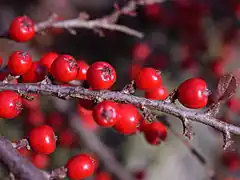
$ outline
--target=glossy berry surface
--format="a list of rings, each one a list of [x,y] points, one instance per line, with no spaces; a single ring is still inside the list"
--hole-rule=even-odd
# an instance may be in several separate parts
[[[135,81],[136,83],[136,87],[139,89],[146,91],[150,91],[162,85],[162,80],[160,71],[157,70],[153,68],[142,68],[141,70],[136,77]]]
[[[206,106],[208,101],[208,96],[207,85],[205,81],[199,78],[192,78],[185,81],[178,87],[177,94],[179,102],[186,107],[194,109],[202,108]]]
[[[120,111],[119,106],[118,104],[112,101],[110,101],[106,100],[102,102],[97,104],[93,110],[93,115],[94,119],[97,123],[98,124],[104,127],[110,127],[116,124],[119,120]]]
[[[161,86],[158,87],[150,91],[146,92],[145,93],[145,97],[149,99],[156,100],[165,100],[168,96],[169,94],[166,88],[167,87]]]
[[[114,127],[115,130],[123,134],[127,135],[136,133],[138,129],[140,118],[141,117],[136,107],[130,104],[119,104],[120,109],[120,113],[119,116],[120,120],[118,121]]]
[[[21,75],[26,73],[31,67],[32,63],[32,59],[29,53],[21,51],[14,51],[9,58],[8,63],[8,68],[11,74],[14,75]]]
[[[12,39],[18,42],[25,42],[31,40],[35,34],[34,25],[33,21],[29,18],[26,16],[20,16],[16,18],[15,18],[12,22],[9,29],[9,34]]]
[[[78,73],[76,79],[79,80],[83,81],[86,80],[87,76],[87,73],[89,66],[86,62],[82,60],[78,60],[77,63],[79,67]]]
[[[105,62],[94,62],[89,68],[87,72],[87,81],[90,86],[93,90],[99,90],[108,89],[112,87],[116,80],[116,72],[114,68],[109,64]]]
[[[92,175],[94,172],[96,168],[96,159],[92,156],[88,154],[79,154],[79,155],[72,157],[68,162],[66,166],[67,170],[68,178],[70,178],[72,180],[79,180],[84,179]]]
[[[42,57],[39,62],[40,62],[41,65],[45,66],[48,70],[48,72],[50,72],[51,66],[54,61],[54,60],[60,55],[54,52],[50,52],[48,53],[43,56]]]
[[[150,124],[145,125],[144,129],[143,130],[145,138],[149,144],[155,145],[159,145],[160,143],[166,139],[167,135],[167,129],[161,122],[157,121],[155,122],[153,122]]]
[[[56,138],[53,130],[50,126],[46,125],[42,125],[32,129],[30,132],[29,137],[29,142],[32,149],[34,151],[37,153],[44,154],[51,154],[56,148]]]
[[[61,82],[68,82],[73,80],[76,78],[78,71],[78,65],[76,61],[72,56],[68,55],[61,55],[57,57],[52,64],[51,69],[51,73],[53,77],[57,80]]]
[[[14,118],[19,115],[22,109],[22,99],[19,94],[13,91],[7,90],[5,90],[0,92],[0,102],[1,106],[0,107],[0,117],[3,118],[10,119]]]
[[[47,69],[43,66],[37,61],[38,62],[33,62],[31,67],[26,73],[21,76],[23,82],[26,83],[34,83],[39,82],[43,80],[47,74]]]

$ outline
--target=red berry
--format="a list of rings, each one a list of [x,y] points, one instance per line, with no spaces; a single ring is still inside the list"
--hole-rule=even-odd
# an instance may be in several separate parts
[[[234,97],[230,98],[227,102],[227,106],[231,111],[236,113],[239,112],[240,112],[240,99],[236,98],[237,97]]]
[[[46,125],[42,125],[32,129],[29,135],[29,142],[31,147],[36,153],[47,154],[51,154],[56,148],[56,138],[53,130],[50,126]]]
[[[28,83],[34,83],[39,82],[43,80],[44,80],[44,79],[47,74],[47,69],[38,62],[33,62],[31,67],[26,73],[22,75],[22,78],[21,76],[23,82]]]
[[[32,20],[26,16],[20,16],[16,18],[12,21],[12,22],[9,29],[9,34],[12,39],[18,42],[25,42],[31,40],[35,34],[34,24]]]
[[[154,4],[147,5],[145,6],[144,11],[147,17],[151,20],[160,20],[161,17],[163,13],[163,10],[159,4],[160,3],[152,3]]]
[[[49,125],[56,131],[60,131],[64,126],[64,117],[58,112],[52,112],[48,115],[47,120],[48,125]]]
[[[51,66],[54,61],[59,55],[57,53],[53,52],[50,52],[46,54],[40,59],[40,64],[44,66],[48,69],[48,72],[50,72]]]
[[[169,94],[166,88],[167,87],[161,86],[158,87],[150,91],[146,92],[145,93],[145,97],[149,99],[158,100],[165,100],[168,96]]]
[[[40,98],[39,94],[27,94],[30,96],[35,98],[31,101],[27,100],[23,98],[22,101],[23,101],[23,105],[26,109],[27,108],[31,110],[38,110],[40,106]]]
[[[80,154],[78,155],[73,157],[68,161],[67,166],[66,165],[68,172],[67,170],[68,177],[72,180],[77,180],[84,179],[92,175],[94,172],[96,168],[96,159],[90,155],[86,154]]]
[[[29,150],[25,147],[21,148],[16,150],[20,153],[18,154],[20,154],[24,157],[29,159],[30,158],[32,154],[30,150]]]
[[[43,112],[39,110],[29,110],[26,115],[26,121],[27,125],[30,125],[35,127],[40,125],[44,124],[45,120],[45,117]]]
[[[32,163],[38,168],[41,169],[46,169],[49,163],[50,158],[49,157],[48,155],[42,154],[33,154],[31,158]]]
[[[140,115],[136,107],[130,104],[119,104],[120,111],[119,115],[120,120],[118,121],[114,127],[114,129],[123,134],[130,135],[128,134],[133,134],[137,132],[140,119],[141,116]]]
[[[208,97],[209,93],[207,89],[207,85],[205,81],[199,78],[192,78],[183,82],[178,88],[177,93],[179,102],[186,107],[194,109],[202,108],[206,106],[208,101]]]
[[[163,141],[166,139],[167,135],[167,130],[165,126],[160,122],[158,121],[154,122],[153,122],[150,124],[145,125],[144,130],[143,129],[145,138],[147,141],[148,142],[153,145],[158,145]]]
[[[161,86],[162,82],[161,74],[160,71],[157,70],[153,68],[143,68],[136,77],[135,81],[136,83],[137,88],[138,88],[145,91],[150,91],[160,86]]]
[[[88,70],[89,66],[86,62],[82,60],[78,60],[77,62],[79,67],[78,73],[76,79],[79,80],[83,81],[87,79],[86,75]]]
[[[95,180],[112,180],[112,178],[110,174],[110,173],[102,171],[100,173],[99,171],[96,175]]]
[[[102,102],[97,104],[93,110],[93,115],[94,119],[97,123],[98,124],[104,127],[111,127],[116,124],[119,120],[119,116],[120,110],[118,104],[112,101],[110,101],[106,100]]]
[[[87,81],[91,88],[95,90],[99,90],[108,89],[112,87],[116,80],[116,72],[114,68],[109,64],[105,62],[94,62],[89,68],[87,72]]]
[[[52,64],[51,69],[51,73],[56,80],[63,82],[68,82],[73,80],[76,78],[78,71],[78,65],[76,61],[72,56],[68,55],[61,55],[57,57]]]
[[[0,92],[0,117],[3,118],[10,119],[14,118],[19,115],[22,109],[22,99],[19,94],[13,91],[7,90],[5,90]]]
[[[143,61],[150,55],[151,51],[148,44],[144,43],[138,43],[140,44],[136,44],[133,49],[132,51],[132,55],[135,61]]]
[[[69,147],[74,147],[76,145],[77,141],[77,137],[75,133],[70,129],[66,129],[62,131],[61,132],[59,136],[59,144],[64,147],[71,148]]]
[[[13,52],[9,58],[8,64],[8,68],[11,74],[14,75],[21,75],[26,73],[31,67],[32,63],[32,59],[29,53],[21,51],[15,51],[14,54]]]

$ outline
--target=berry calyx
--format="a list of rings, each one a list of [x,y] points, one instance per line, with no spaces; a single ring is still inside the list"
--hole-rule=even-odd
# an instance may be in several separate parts
[[[76,61],[72,56],[68,55],[59,55],[54,61],[51,66],[51,73],[53,77],[57,80],[61,82],[68,82],[73,80],[76,78],[78,71],[78,65]]]
[[[87,72],[87,81],[90,86],[93,90],[99,90],[108,89],[112,87],[116,80],[116,72],[114,68],[109,64],[105,62],[94,62],[89,68]]]
[[[41,65],[45,66],[48,70],[48,72],[50,72],[51,66],[54,61],[54,60],[60,55],[54,52],[50,52],[46,54],[39,60],[41,61],[39,61]]]
[[[136,87],[139,89],[146,91],[150,91],[162,85],[162,83],[161,72],[153,68],[142,68],[136,77],[135,81],[136,83]]]
[[[152,124],[148,124],[144,126],[144,130],[143,130],[145,138],[149,144],[155,145],[159,145],[160,143],[166,139],[167,135],[167,129],[161,122],[157,121],[155,122],[150,123]]]
[[[79,180],[84,179],[92,175],[94,172],[96,168],[97,164],[96,160],[92,155],[86,154],[80,154],[71,158],[67,163],[66,167],[68,171],[67,170],[68,178],[70,178],[72,180]]]
[[[0,110],[0,117],[3,118],[10,119],[14,118],[19,115],[22,110],[22,99],[19,94],[13,91],[9,90],[5,90],[0,92],[0,105],[1,103]]]
[[[106,100],[102,102],[97,104],[93,110],[93,115],[94,119],[97,123],[98,124],[104,127],[111,127],[116,124],[119,120],[119,116],[120,110],[118,104],[112,101],[110,101]]]
[[[26,16],[20,16],[16,18],[12,21],[12,22],[9,29],[9,34],[12,39],[18,42],[26,42],[30,40],[34,37],[35,33],[34,24],[32,20]]]
[[[119,116],[120,116],[119,118],[120,120],[115,124],[114,129],[119,132],[123,134],[128,135],[136,133],[138,130],[138,129],[140,118],[141,117],[136,107],[130,104],[119,104],[120,111]]]
[[[145,93],[145,97],[149,99],[156,100],[165,100],[168,96],[169,94],[166,88],[167,87],[161,86],[158,87],[150,91],[146,92]]]
[[[8,68],[11,74],[14,75],[22,75],[26,73],[31,67],[32,63],[32,59],[29,53],[21,51],[16,51],[10,55],[8,62]]]
[[[29,143],[33,151],[37,152],[35,153],[46,154],[50,154],[55,151],[56,147],[56,138],[53,130],[50,126],[46,125],[43,125],[36,127],[31,130],[29,136]]]
[[[202,108],[206,106],[207,105],[209,92],[208,93],[207,85],[205,81],[199,78],[192,78],[185,81],[178,87],[177,94],[178,99],[180,103],[186,107],[194,109]]]
[[[86,62],[82,60],[78,60],[77,63],[79,67],[78,72],[76,79],[79,80],[83,81],[87,79],[87,76],[86,76],[89,66]]]

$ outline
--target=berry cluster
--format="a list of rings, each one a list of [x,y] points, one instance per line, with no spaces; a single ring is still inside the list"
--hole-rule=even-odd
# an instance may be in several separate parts
[[[39,61],[34,61],[29,52],[19,51],[15,51],[9,57],[7,65],[9,72],[0,74],[1,80],[6,80],[10,83],[40,83],[48,77],[52,80],[54,84],[70,86],[72,81],[76,81],[87,82],[89,89],[95,91],[111,89],[117,80],[117,74],[113,66],[101,60],[90,65],[83,60],[77,60],[72,56],[68,54],[59,54],[55,52],[50,52],[42,56]],[[26,123],[31,126],[27,139],[32,150],[32,154],[27,153],[26,148],[22,148],[18,149],[21,154],[27,157],[39,168],[44,168],[47,166],[49,159],[48,155],[52,154],[56,149],[58,139],[59,145],[66,147],[73,147],[76,143],[76,135],[69,129],[65,127],[65,123],[60,113],[56,112],[50,113],[46,119],[40,108],[39,95],[33,94],[28,94],[28,96],[33,96],[34,100],[29,102],[23,94],[8,90],[0,91],[0,118],[11,119],[17,117],[25,106],[26,110]],[[130,135],[138,133],[142,133],[149,144],[154,145],[158,145],[167,139],[167,129],[165,125],[159,121],[150,122],[138,108],[131,104],[124,104],[114,101],[106,100],[96,103],[91,100],[80,99],[77,104],[77,111],[88,128],[95,129],[99,126],[106,128],[112,128],[118,132],[125,135]],[[169,93],[163,82],[160,70],[148,67],[144,67],[137,63],[132,68],[132,78],[136,84],[136,88],[144,92],[145,98],[158,101],[166,101],[169,96]],[[206,83],[203,79],[197,78],[191,78],[180,84],[176,91],[175,97],[181,104],[187,108],[195,109],[204,108],[208,102],[209,91]],[[66,166],[68,177],[72,180],[77,180],[86,178],[92,175],[97,168],[98,163],[95,157],[90,154],[82,153],[73,157],[67,162]],[[35,34],[35,29],[33,21],[25,16],[15,18],[9,28],[9,36],[14,40],[18,42],[26,42],[32,39]],[[149,55],[152,52],[147,44],[142,43],[136,46],[133,51],[134,61],[143,62]],[[149,16],[157,17],[161,12],[160,6],[152,5],[145,8],[145,13]],[[101,180],[111,179],[108,173],[102,172],[97,174],[96,179]],[[228,103],[229,107],[236,107],[232,98]],[[16,78],[8,79],[9,75]],[[2,58],[0,58],[0,64],[2,64]],[[56,134],[60,135],[57,138]]]

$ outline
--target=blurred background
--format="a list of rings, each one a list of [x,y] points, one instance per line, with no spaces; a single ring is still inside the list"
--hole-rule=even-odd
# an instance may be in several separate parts
[[[92,30],[76,29],[77,35],[73,36],[67,30],[57,29],[38,35],[31,42],[22,44],[5,39],[0,39],[0,53],[6,65],[9,55],[15,50],[24,50],[29,52],[37,62],[46,53],[52,51],[61,54],[70,54],[78,60],[83,60],[90,64],[98,60],[106,61],[113,65],[117,72],[117,80],[114,89],[122,89],[137,73],[141,67],[153,67],[162,71],[163,81],[169,92],[186,79],[193,77],[203,77],[207,82],[210,90],[214,91],[218,78],[225,73],[232,72],[239,78],[240,36],[239,26],[240,22],[240,0],[166,0],[161,3],[137,7],[137,16],[122,15],[117,23],[136,29],[144,33],[145,37],[141,39],[113,31],[103,30],[104,38]],[[106,129],[98,127],[93,120],[91,112],[75,102],[71,101],[65,101],[50,97],[41,97],[36,95],[35,101],[29,102],[24,102],[25,109],[21,116],[13,120],[0,120],[0,132],[14,142],[26,135],[32,127],[45,123],[53,126],[58,136],[59,145],[55,153],[49,156],[41,155],[22,149],[21,153],[28,158],[39,168],[50,170],[64,165],[69,158],[75,154],[84,151],[91,152],[70,124],[70,120],[66,112],[75,111],[79,114],[79,120],[90,132],[95,134],[105,144],[114,155],[118,162],[124,166],[139,180],[169,180],[236,180],[240,179],[239,137],[235,137],[234,151],[223,152],[222,134],[202,124],[194,123],[194,129],[195,135],[192,140],[186,143],[185,139],[178,135],[182,132],[181,122],[176,118],[162,114],[162,120],[170,122],[167,140],[158,146],[149,145],[141,134],[129,136],[124,136],[111,129]],[[52,13],[56,13],[60,19],[69,19],[77,17],[80,12],[87,12],[91,19],[99,18],[114,11],[113,3],[117,3],[121,7],[126,4],[127,0],[45,0],[0,0],[0,32],[6,32],[11,21],[18,15],[27,15],[36,22],[47,20]],[[240,100],[238,93],[222,106],[218,119],[235,124],[239,124]],[[98,171],[105,171],[114,179],[118,179],[106,167],[102,161]],[[3,167],[1,173],[2,178],[7,177]],[[143,96],[143,92],[139,91],[136,95]],[[209,177],[214,173],[214,178]]]

